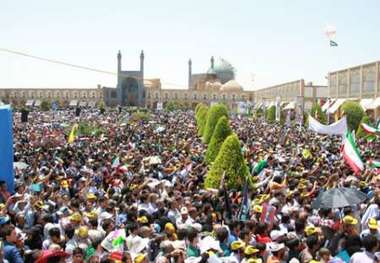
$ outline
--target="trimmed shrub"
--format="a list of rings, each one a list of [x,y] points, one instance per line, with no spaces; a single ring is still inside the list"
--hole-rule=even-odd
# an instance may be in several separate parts
[[[232,131],[229,125],[228,119],[224,116],[220,117],[214,130],[213,135],[208,146],[205,157],[206,163],[209,164],[214,161],[224,141],[228,136],[232,134]]]
[[[225,173],[225,180],[229,189],[237,189],[241,188],[244,183],[246,176],[248,176],[249,172],[243,156],[241,152],[240,142],[236,134],[230,134],[223,143],[219,152],[211,168],[206,177],[204,185],[207,188],[214,188],[219,189],[220,184],[224,171]]]
[[[266,117],[267,121],[271,123],[275,121],[276,115],[276,108],[273,104],[271,107],[269,107],[266,113]]]
[[[198,103],[195,108],[195,113],[196,115],[201,107],[206,107],[206,105],[202,103]]]
[[[146,112],[138,111],[133,113],[132,114],[129,120],[133,122],[145,121],[149,121],[150,119],[150,114]]]
[[[203,138],[204,143],[208,144],[209,143],[214,131],[216,125],[220,117],[225,116],[228,118],[228,111],[225,105],[221,104],[215,104],[208,110],[207,117],[207,121],[204,129]]]
[[[176,101],[170,101],[165,104],[165,110],[168,111],[172,112],[173,111],[180,110],[184,108],[184,107],[185,106],[180,103]]]
[[[360,124],[356,132],[356,137],[359,138],[363,138],[368,136],[369,134],[366,132],[364,130]],[[362,118],[360,123],[364,123],[368,125],[370,125],[370,121],[368,116],[366,115],[365,114]]]
[[[321,123],[323,124],[327,124],[327,117],[326,113],[322,111],[321,107],[318,103],[314,103],[311,109],[311,113],[310,114],[313,118],[317,120]]]
[[[204,130],[206,124],[207,118],[208,107],[204,105],[202,105],[199,109],[196,115],[196,120],[198,132],[198,136],[203,136]]]
[[[257,118],[259,118],[263,116],[264,114],[264,112],[262,108],[258,108],[255,112],[256,119]]]
[[[103,101],[102,100],[99,104],[99,110],[101,114],[104,114],[105,110],[105,105]]]
[[[350,131],[354,130],[356,131],[357,130],[362,119],[364,115],[364,111],[358,102],[350,101],[346,101],[342,106],[342,110],[347,117],[347,121],[348,127]]]
[[[49,111],[51,107],[51,105],[50,101],[44,100],[42,101],[40,106],[42,111]]]

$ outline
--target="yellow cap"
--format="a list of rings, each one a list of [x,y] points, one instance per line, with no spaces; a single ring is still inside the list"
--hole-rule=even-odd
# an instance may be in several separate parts
[[[359,221],[355,218],[351,216],[348,215],[343,218],[343,223],[345,224],[352,225],[356,225],[358,222]]]
[[[62,180],[61,183],[61,187],[66,188],[70,187],[69,186],[68,181],[66,180]]]
[[[376,219],[374,218],[370,218],[368,221],[368,225],[369,229],[372,229],[377,230],[378,228],[378,224]]]
[[[254,212],[258,213],[262,213],[263,209],[264,208],[260,205],[254,205],[253,209],[254,211]]]
[[[316,260],[313,260],[309,261],[309,263],[320,263],[320,261]]]
[[[246,242],[240,241],[233,241],[231,244],[231,250],[235,251],[240,249],[244,248],[246,244],[244,243]]]
[[[44,205],[43,201],[38,201],[35,205],[36,207],[42,209]]]
[[[175,232],[175,228],[173,224],[169,222],[170,223],[166,223],[165,226],[165,231],[168,232],[173,233]]]
[[[308,226],[305,228],[305,232],[306,236],[310,236],[316,233],[317,233],[317,228],[313,226]]]
[[[256,248],[250,245],[246,247],[244,251],[244,254],[250,256],[248,255],[252,255],[260,251],[259,250],[259,249]]]
[[[142,223],[140,224],[145,224],[149,222],[147,217],[146,216],[142,216],[137,218],[137,222]]]
[[[90,211],[92,212],[85,213],[86,217],[90,220],[96,220],[98,217],[97,213],[94,211]]]
[[[77,212],[75,213],[73,213],[69,218],[70,220],[76,222],[80,222],[82,218],[80,214]]]
[[[0,210],[2,210],[6,207],[4,203],[0,203]]]
[[[92,193],[88,193],[86,197],[87,197],[87,200],[96,200],[97,199],[96,195]]]
[[[86,226],[83,226],[79,227],[79,228],[77,232],[77,235],[81,238],[87,238],[88,236],[88,227]]]
[[[251,258],[247,260],[246,263],[263,263],[262,259],[258,258]]]
[[[135,263],[139,263],[143,262],[145,258],[145,254],[139,254],[135,257],[134,262]]]

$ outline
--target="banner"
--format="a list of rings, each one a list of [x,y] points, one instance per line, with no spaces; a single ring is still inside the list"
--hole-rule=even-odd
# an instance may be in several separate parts
[[[310,115],[309,116],[309,120],[308,118],[309,125],[308,129],[316,132],[321,134],[334,135],[339,135],[343,136],[346,134],[347,130],[347,123],[346,116],[345,116],[338,121],[330,125],[324,125],[319,122]]]
[[[12,116],[12,108],[8,105],[0,106],[0,121],[1,125],[0,142],[0,147],[1,151],[0,158],[0,180],[3,180],[7,183],[8,191],[12,193],[14,192],[14,183],[13,160],[14,156],[13,151],[13,139]]]

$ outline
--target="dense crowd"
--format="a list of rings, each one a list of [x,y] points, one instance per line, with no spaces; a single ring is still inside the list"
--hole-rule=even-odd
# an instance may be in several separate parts
[[[28,262],[98,262],[171,263],[240,262],[244,263],[307,262],[380,262],[378,255],[380,236],[378,221],[380,217],[380,179],[378,171],[368,166],[359,177],[354,175],[341,156],[342,137],[318,135],[298,126],[286,127],[267,123],[263,120],[237,116],[231,117],[230,125],[239,138],[252,180],[249,192],[249,214],[245,221],[238,217],[243,197],[241,189],[204,189],[203,184],[208,168],[204,161],[206,147],[198,136],[194,119],[194,112],[150,113],[150,120],[130,120],[131,115],[125,112],[111,111],[101,114],[94,110],[83,110],[78,118],[72,110],[53,112],[32,112],[27,123],[21,123],[17,112],[14,116],[14,158],[16,163],[25,165],[15,167],[15,193],[8,192],[5,182],[0,182],[0,228],[3,262],[15,263]],[[337,187],[349,187],[357,189],[367,195],[366,202],[338,209],[322,208],[313,210],[312,202],[319,193]],[[66,141],[71,127],[78,121],[101,127],[101,132],[77,137],[71,145]],[[370,141],[358,140],[363,161],[380,159],[380,141]],[[265,167],[258,172],[257,167],[264,161]]]

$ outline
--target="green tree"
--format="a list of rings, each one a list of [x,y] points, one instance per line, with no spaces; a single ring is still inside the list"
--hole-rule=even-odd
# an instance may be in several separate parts
[[[51,105],[50,101],[46,100],[43,100],[40,105],[42,111],[49,111],[51,107]]]
[[[200,108],[206,106],[206,105],[202,103],[198,103],[195,108],[195,114],[197,114]]]
[[[225,116],[228,118],[228,111],[225,105],[221,104],[215,104],[208,110],[207,117],[207,121],[204,129],[203,138],[204,143],[208,144],[209,143],[214,131],[216,125],[220,117]]]
[[[202,105],[199,109],[196,115],[196,120],[198,132],[198,136],[203,136],[204,130],[206,124],[207,118],[208,107],[204,105]]]
[[[228,119],[224,116],[223,116],[221,117],[220,117],[215,128],[211,139],[207,149],[205,157],[206,163],[210,164],[210,163],[214,161],[224,141],[228,136],[232,134],[232,131],[229,125]]]
[[[360,124],[356,132],[356,137],[361,138],[367,137],[369,134],[366,132],[364,130]],[[366,115],[365,114],[362,118],[360,123],[364,123],[368,125],[370,125],[370,121],[368,116]]]
[[[264,112],[262,108],[261,107],[257,109],[256,108],[255,114],[256,118],[259,118],[263,116]]]
[[[269,107],[266,113],[266,117],[267,121],[271,123],[275,121],[276,113],[276,108],[273,104],[271,107]]]
[[[321,107],[318,103],[314,103],[311,109],[311,113],[310,113],[313,118],[317,120],[321,123],[323,124],[327,124],[327,117],[326,113],[322,111]]]
[[[241,188],[245,180],[249,173],[248,168],[245,162],[244,158],[242,154],[239,140],[236,134],[230,134],[223,143],[221,148],[205,180],[204,185],[207,188],[214,188],[219,189],[220,183],[223,173],[225,173],[225,179],[227,183],[228,188],[233,189],[231,188],[237,189]]]
[[[348,127],[350,131],[354,130],[356,131],[365,113],[364,111],[358,102],[351,101],[347,101],[342,105],[342,109],[343,113],[347,116],[347,121]]]
[[[174,111],[179,110],[183,108],[183,104],[182,106],[179,102],[175,101],[170,101],[165,104],[165,110],[168,111]]]
[[[105,105],[104,101],[100,101],[99,103],[99,107],[98,105],[100,113],[103,114],[104,114],[105,110]]]

